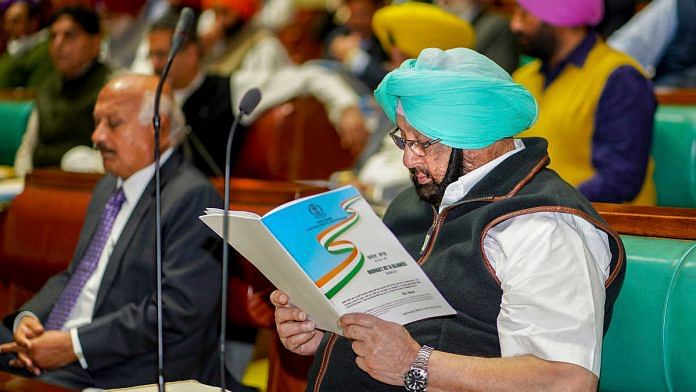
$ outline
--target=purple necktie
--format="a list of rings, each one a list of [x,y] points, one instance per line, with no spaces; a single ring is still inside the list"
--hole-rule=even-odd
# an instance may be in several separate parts
[[[119,188],[109,197],[102,216],[86,251],[83,257],[75,269],[51,311],[45,326],[46,330],[60,330],[68,318],[84,286],[97,267],[99,260],[111,231],[116,217],[122,205],[126,198],[122,188]]]

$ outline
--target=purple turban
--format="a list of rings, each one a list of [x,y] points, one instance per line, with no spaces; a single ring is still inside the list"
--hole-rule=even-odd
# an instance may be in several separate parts
[[[517,0],[520,6],[544,22],[554,26],[563,27],[594,26],[600,22],[604,13],[604,0]]]

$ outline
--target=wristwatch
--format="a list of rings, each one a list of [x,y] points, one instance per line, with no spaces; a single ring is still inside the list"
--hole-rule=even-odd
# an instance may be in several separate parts
[[[427,392],[428,379],[427,378],[427,364],[433,350],[433,348],[423,344],[420,349],[414,362],[406,373],[402,377],[406,391],[411,392]]]

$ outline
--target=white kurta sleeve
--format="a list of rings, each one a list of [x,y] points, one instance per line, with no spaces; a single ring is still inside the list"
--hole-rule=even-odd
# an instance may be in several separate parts
[[[582,218],[569,214],[562,213],[540,212],[516,217],[497,225],[488,232],[484,242],[484,250],[501,283],[503,293],[500,312],[497,321],[502,357],[532,354],[546,360],[573,363],[600,375],[605,296],[604,283],[608,277],[611,258],[607,235]]]

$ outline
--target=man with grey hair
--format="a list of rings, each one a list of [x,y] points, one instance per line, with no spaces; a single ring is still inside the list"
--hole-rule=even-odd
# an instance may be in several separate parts
[[[156,382],[157,352],[154,251],[155,237],[154,202],[154,132],[149,119],[157,78],[152,76],[126,75],[112,80],[99,92],[94,111],[95,128],[91,139],[101,154],[107,175],[96,185],[72,262],[67,270],[51,278],[38,293],[15,313],[4,319],[6,328],[0,328],[0,341],[10,342],[0,345],[0,370],[14,369],[48,382],[80,388],[90,387],[111,388],[152,383]],[[168,380],[196,379],[211,384],[215,368],[220,267],[216,254],[219,243],[197,218],[206,207],[222,205],[219,195],[203,175],[183,160],[175,148],[180,139],[171,92],[165,89],[160,142],[161,167],[164,330],[166,376]]]

